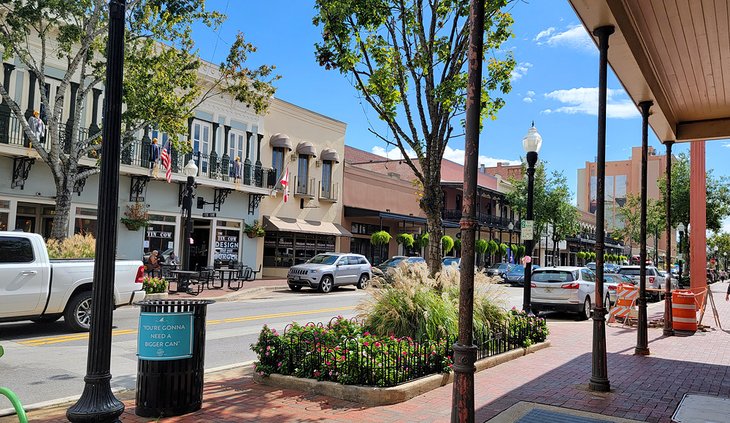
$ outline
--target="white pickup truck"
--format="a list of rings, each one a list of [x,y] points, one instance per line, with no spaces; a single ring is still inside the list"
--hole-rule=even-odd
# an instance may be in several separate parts
[[[53,322],[63,317],[66,325],[73,331],[84,331],[89,329],[92,312],[91,297],[94,262],[90,259],[50,259],[43,238],[38,234],[0,231],[0,322],[30,320],[37,323],[46,323]],[[138,260],[117,260],[115,268],[114,301],[115,306],[120,306],[144,299],[145,293],[142,286],[144,273],[142,262]]]

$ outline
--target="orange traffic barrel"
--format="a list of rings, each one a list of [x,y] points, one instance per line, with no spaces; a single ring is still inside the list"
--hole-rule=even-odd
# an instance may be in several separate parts
[[[688,290],[674,290],[672,293],[672,313],[673,329],[676,331],[690,332],[692,333],[696,332],[698,327],[696,313],[695,297],[693,292]]]

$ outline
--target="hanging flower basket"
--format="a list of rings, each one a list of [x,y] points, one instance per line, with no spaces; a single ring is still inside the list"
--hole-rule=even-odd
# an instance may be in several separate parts
[[[255,221],[250,225],[245,223],[244,231],[249,238],[264,237],[266,233],[264,228],[257,220],[253,220]]]
[[[130,231],[136,231],[141,228],[146,227],[149,221],[149,216],[146,208],[144,204],[137,202],[132,205],[127,206],[123,216],[120,220]]]

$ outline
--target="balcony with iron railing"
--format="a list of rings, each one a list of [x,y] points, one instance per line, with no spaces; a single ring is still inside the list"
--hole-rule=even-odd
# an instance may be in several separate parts
[[[333,203],[338,201],[338,197],[339,185],[338,183],[324,184],[320,181],[319,200],[322,201],[333,202]]]
[[[513,230],[517,230],[520,229],[520,222],[516,220],[512,220],[505,217],[495,216],[487,213],[479,212],[476,217],[480,225],[498,228],[501,229],[508,229],[511,222],[513,225]],[[459,221],[462,216],[462,210],[458,209],[444,209],[442,213],[442,218],[447,221]]]
[[[30,140],[25,134],[21,124],[17,117],[13,113],[0,110],[0,144],[12,145],[22,147],[30,147]],[[74,125],[69,123],[61,123],[58,127],[58,140],[60,145],[65,153],[70,153],[72,147],[71,138]],[[79,127],[76,138],[78,143],[85,141],[89,137],[89,128]],[[48,126],[45,132],[41,137],[41,143],[46,150],[51,149],[51,143]]]
[[[316,193],[315,188],[315,178],[300,178],[296,175],[294,178],[294,195],[297,196],[310,198],[314,198]]]

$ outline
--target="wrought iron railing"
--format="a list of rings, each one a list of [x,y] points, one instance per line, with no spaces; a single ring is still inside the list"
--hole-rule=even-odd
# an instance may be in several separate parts
[[[390,387],[428,375],[449,371],[447,364],[453,356],[453,345],[457,339],[454,335],[436,339],[413,340],[409,338],[367,339],[360,337],[350,337],[338,340],[335,346],[330,344],[311,331],[299,331],[288,335],[289,325],[283,334],[262,332],[257,347],[266,353],[259,354],[258,368],[273,369],[272,373],[291,374],[301,377],[351,384]],[[530,345],[535,342],[544,341],[547,335],[543,322],[539,322],[537,317],[527,316],[513,316],[508,320],[474,332],[474,344],[477,348],[477,361],[486,358]],[[329,327],[321,324],[308,323],[323,328]]]
[[[294,178],[294,194],[298,196],[314,197],[316,193],[315,188],[315,178],[303,179],[296,176]]]
[[[20,122],[14,113],[2,110],[0,110],[0,144],[4,144],[28,147],[30,146],[30,140],[25,134]],[[59,143],[64,152],[70,152],[73,144],[68,142],[71,136],[74,125],[69,123],[60,123],[58,129],[58,137]],[[88,138],[89,132],[88,128],[79,127],[76,139],[78,143],[84,142]],[[48,126],[41,138],[42,145],[48,150],[50,147],[50,140]]]
[[[328,184],[324,184],[320,181],[319,199],[324,201],[337,202],[338,200],[338,195],[339,185],[338,183]]]
[[[511,220],[511,219],[505,217],[495,216],[487,213],[479,212],[477,214],[477,219],[481,225],[484,225],[504,229],[508,229],[510,223],[513,223],[513,230],[520,228],[520,222]],[[442,213],[442,219],[449,221],[457,221],[461,219],[462,215],[462,210],[458,209],[444,209]]]

